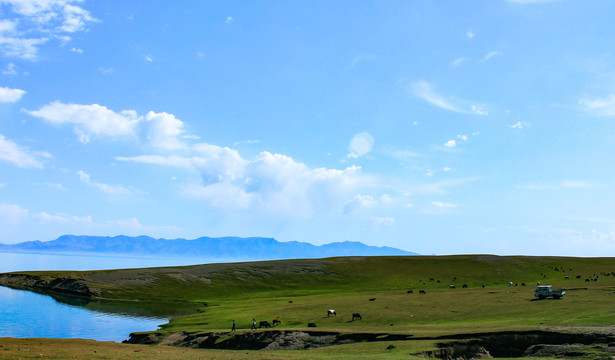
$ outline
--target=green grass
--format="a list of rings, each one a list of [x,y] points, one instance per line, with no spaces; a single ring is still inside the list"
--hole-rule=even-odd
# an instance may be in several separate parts
[[[147,307],[159,314],[187,314],[175,317],[158,332],[165,334],[184,331],[192,332],[229,331],[233,319],[237,322],[238,332],[249,331],[252,318],[271,321],[275,316],[282,319],[281,329],[306,329],[309,322],[315,322],[320,330],[354,333],[363,332],[412,334],[415,338],[514,330],[597,328],[613,328],[615,321],[615,276],[602,274],[615,272],[615,258],[503,257],[485,255],[455,256],[361,257],[203,265],[183,267],[75,272],[28,272],[43,278],[70,277],[81,279],[95,292],[98,300],[86,305],[95,308]],[[387,350],[384,342],[350,344],[305,351],[257,352],[270,358],[350,358],[355,359],[386,358],[406,358],[418,348],[433,346],[432,342],[401,341],[395,343],[396,349]],[[566,296],[559,300],[534,300],[533,293],[537,281],[568,289]],[[350,321],[354,312],[362,314],[363,320]],[[326,317],[327,309],[336,309],[338,316]],[[598,277],[598,281],[585,282],[590,277]],[[427,291],[427,295],[418,295],[418,289]],[[517,286],[508,286],[509,281],[516,282]]]

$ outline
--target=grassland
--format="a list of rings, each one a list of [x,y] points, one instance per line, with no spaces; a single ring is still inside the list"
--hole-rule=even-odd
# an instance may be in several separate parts
[[[361,257],[202,265],[183,267],[75,272],[28,272],[48,281],[60,277],[78,279],[89,287],[95,299],[113,300],[108,304],[126,304],[169,309],[170,314],[175,307],[190,309],[188,314],[174,318],[156,333],[164,337],[179,332],[200,333],[229,331],[233,319],[237,322],[238,333],[250,332],[251,319],[271,321],[275,316],[283,320],[279,330],[307,330],[307,323],[316,323],[319,330],[343,333],[369,333],[410,334],[418,338],[516,330],[615,331],[615,258],[505,257],[486,255],[458,256]],[[291,359],[300,358],[403,358],[434,346],[433,342],[397,341],[394,349],[386,350],[387,342],[347,344],[318,349],[269,352],[213,352],[210,358],[240,358],[244,355],[251,358]],[[563,299],[535,301],[532,293],[537,282],[566,288],[567,294]],[[152,349],[171,351],[168,347],[136,347],[144,354]],[[326,317],[326,309],[335,309],[339,316]],[[208,358],[211,350],[203,351],[194,358]],[[351,321],[351,315],[357,312],[363,316],[361,320]],[[125,349],[119,343],[110,346]],[[187,351],[183,358],[191,358]]]

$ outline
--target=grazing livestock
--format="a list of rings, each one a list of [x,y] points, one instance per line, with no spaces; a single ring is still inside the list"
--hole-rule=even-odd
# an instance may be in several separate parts
[[[265,327],[266,328],[271,328],[271,324],[267,321],[260,321],[259,324],[259,328]]]
[[[374,301],[377,299],[375,298],[370,298],[369,301]]]
[[[521,286],[525,286],[527,285],[523,282],[522,281]]]
[[[308,327],[314,328],[317,327],[315,323],[308,323]]]
[[[280,325],[281,325],[281,320],[278,318],[276,318],[272,320],[273,326]]]
[[[454,289],[455,287],[455,285],[451,284],[450,286],[449,284],[449,288]]]
[[[419,295],[426,295],[426,291],[424,290],[419,290]]]
[[[462,287],[463,288],[468,288],[468,285],[467,284],[463,284]]]
[[[480,285],[483,287],[481,288],[485,288],[485,285],[484,284]]]
[[[356,318],[357,319],[361,320],[362,318],[360,314],[358,313],[353,313],[352,316],[352,320],[353,322]]]
[[[327,316],[328,318],[331,314],[332,315],[336,316],[337,314],[335,310],[331,309],[327,311]]]
[[[413,290],[408,290],[407,292],[408,294],[412,294],[413,292]]]

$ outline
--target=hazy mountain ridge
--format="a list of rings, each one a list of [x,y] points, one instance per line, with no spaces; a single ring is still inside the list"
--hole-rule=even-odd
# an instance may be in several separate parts
[[[69,253],[121,254],[125,255],[158,256],[178,256],[195,258],[247,259],[255,260],[263,259],[317,258],[337,256],[396,255],[418,255],[418,254],[390,247],[369,246],[359,242],[348,241],[331,243],[318,246],[309,243],[293,241],[289,242],[280,242],[272,238],[254,237],[243,238],[239,237],[222,237],[218,238],[202,237],[193,240],[154,238],[147,236],[132,237],[121,235],[112,237],[102,236],[74,235],[64,235],[52,241],[31,241],[10,245],[0,245],[0,251]]]

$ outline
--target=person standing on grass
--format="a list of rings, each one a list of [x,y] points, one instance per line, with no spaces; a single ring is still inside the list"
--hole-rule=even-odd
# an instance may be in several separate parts
[[[251,330],[255,330],[257,329],[256,326],[256,320],[253,318]]]
[[[230,331],[236,331],[236,324],[235,320],[232,320],[232,330]]]

